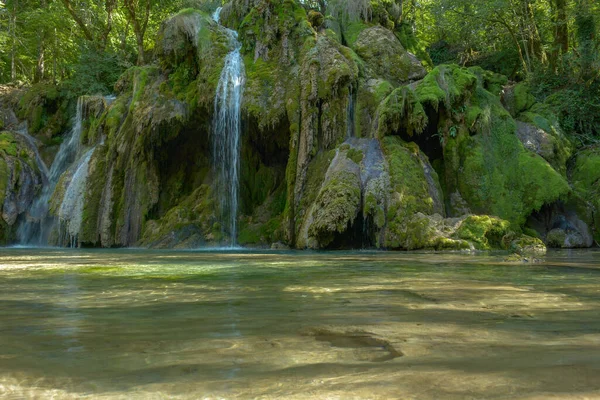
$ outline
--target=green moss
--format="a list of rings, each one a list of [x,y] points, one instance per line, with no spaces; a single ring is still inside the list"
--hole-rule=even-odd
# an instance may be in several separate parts
[[[107,131],[107,137],[112,138],[117,132],[124,121],[124,119],[127,114],[128,110],[127,106],[129,101],[130,100],[128,96],[123,95],[118,97],[111,105],[109,109],[105,112],[104,117],[104,121],[105,127]]]
[[[314,220],[310,227],[309,235],[316,238],[321,247],[327,247],[333,242],[336,234],[343,233],[353,224],[360,210],[361,198],[361,186],[360,177],[356,174],[344,168],[333,172],[321,189],[316,200],[313,218]]]
[[[172,248],[188,240],[192,237],[197,236],[196,241],[216,243],[221,240],[221,227],[216,223],[214,202],[210,186],[202,185],[165,214],[161,219],[147,222],[139,244],[143,246]]]
[[[434,212],[434,202],[430,195],[428,183],[421,162],[419,148],[415,145],[402,142],[397,136],[387,136],[382,141],[382,148],[389,167],[391,194],[387,210],[387,227],[384,247],[393,248],[411,248],[432,247],[431,242],[424,246],[424,241],[427,236],[432,240],[441,235],[435,234],[435,229],[427,216]],[[422,214],[422,217],[414,217],[418,214]]]
[[[17,157],[18,153],[18,143],[12,133],[8,132],[2,132],[0,135],[0,150],[5,154],[10,156]]]
[[[455,141],[451,141],[444,147],[444,156],[447,168],[447,183],[451,193],[457,189],[475,213],[494,215],[507,220],[518,226],[522,225],[530,213],[567,195],[570,191],[569,186],[564,178],[539,156],[525,150],[516,135],[516,124],[510,115],[501,105],[498,98],[482,88],[478,88],[470,100],[472,106],[478,107],[481,111],[475,125],[471,130],[479,133],[472,137],[461,131]]]
[[[48,82],[40,82],[24,90],[18,101],[18,106],[16,112],[18,117],[28,121],[28,128],[30,133],[35,135],[42,132],[48,137],[52,137],[65,131],[70,119],[70,115],[68,111],[69,105],[68,91],[63,90],[61,86]]]
[[[378,117],[378,123],[377,136],[382,139],[384,136],[393,134],[401,130],[405,130],[409,135],[420,134],[424,129],[427,124],[428,119],[422,104],[413,90],[406,86],[394,90],[379,106],[377,111]]]
[[[535,99],[531,93],[529,86],[525,83],[518,83],[514,88],[514,104],[516,115],[531,108],[535,103]]]
[[[420,103],[431,105],[435,110],[439,110],[439,105],[443,104],[447,110],[451,110],[454,103],[461,102],[468,98],[477,84],[477,77],[467,69],[453,64],[451,65],[442,65],[437,67],[430,72],[416,88],[415,92]]]
[[[455,234],[456,237],[474,243],[477,248],[481,250],[489,250],[493,248],[500,248],[504,247],[503,237],[510,232],[510,222],[493,217],[485,215],[481,216],[469,216],[463,221]]]
[[[427,106],[441,113],[440,107],[443,106],[445,118],[456,118],[454,114],[463,114],[459,110],[467,110],[467,123],[474,124],[481,114],[481,109],[476,107],[469,108],[465,105],[469,100],[477,85],[478,81],[477,77],[467,69],[454,65],[442,65],[437,67],[432,71],[413,89],[408,86],[401,87],[393,91],[380,105],[378,109],[378,127],[377,134],[379,138],[401,131],[405,131],[410,135],[422,133],[429,120],[425,111]]]
[[[318,153],[308,167],[307,178],[303,195],[300,206],[300,210],[297,210],[296,217],[300,217],[303,216],[307,208],[314,203],[324,180],[329,166],[335,155],[335,150]]]
[[[282,219],[280,215],[269,220],[265,223],[258,223],[254,224],[247,222],[241,225],[238,237],[238,243],[243,246],[260,245],[269,245],[282,239],[282,231],[281,227]]]
[[[361,21],[356,22],[351,22],[346,25],[343,30],[343,36],[348,47],[354,48],[354,46],[361,32],[362,32],[371,26]]]
[[[508,78],[504,75],[485,70],[478,66],[469,67],[469,71],[476,75],[479,81],[479,84],[488,91],[496,96],[500,96],[501,93],[504,87],[508,82]]]
[[[347,153],[347,157],[356,163],[359,164],[361,163],[364,157],[363,151],[352,148],[350,149],[349,149]]]
[[[139,102],[144,94],[145,91],[148,84],[151,79],[156,79],[159,71],[157,67],[153,66],[148,66],[144,67],[133,67],[133,90],[132,99],[129,106],[129,112],[132,112],[138,105],[139,107]]]
[[[0,204],[3,205],[5,200],[6,192],[8,188],[8,184],[9,174],[8,166],[5,161],[1,156],[0,159]]]
[[[510,242],[510,250],[514,253],[518,254],[522,256],[537,256],[544,255],[547,249],[543,242],[540,238],[525,235],[521,235]]]

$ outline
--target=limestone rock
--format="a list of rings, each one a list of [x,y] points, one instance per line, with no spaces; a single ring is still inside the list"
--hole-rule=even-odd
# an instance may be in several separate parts
[[[359,56],[364,60],[366,64],[373,72],[374,76],[378,76],[392,81],[398,84],[421,79],[426,75],[426,71],[419,60],[413,55],[406,51],[393,32],[379,25],[362,30],[354,44],[354,49]]]

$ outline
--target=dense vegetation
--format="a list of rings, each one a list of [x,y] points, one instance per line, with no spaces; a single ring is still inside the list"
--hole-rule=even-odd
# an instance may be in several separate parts
[[[493,0],[489,1],[453,0],[303,0],[304,7],[313,10],[311,18],[322,18],[325,24],[339,23],[345,25],[355,24],[359,21],[376,21],[393,30],[407,48],[431,65],[453,62],[465,66],[477,66],[503,74],[514,80],[529,82],[535,97],[550,104],[560,117],[563,128],[568,132],[577,134],[582,143],[595,141],[600,132],[600,64],[599,49],[600,3],[592,0]],[[129,67],[151,62],[155,35],[161,22],[168,16],[183,8],[194,7],[212,11],[218,4],[219,0],[87,0],[0,0],[0,83],[32,83],[42,81],[60,82],[72,95],[109,93],[119,76]]]
[[[599,37],[600,3],[592,0],[494,0],[490,1],[452,0],[303,0],[305,7],[314,10],[312,18],[324,18],[325,23],[353,24],[360,20],[376,21],[393,30],[407,48],[432,65],[451,62],[466,66],[477,66],[504,74],[511,79],[528,81],[536,98],[551,104],[560,117],[563,128],[569,132],[578,134],[581,142],[595,141],[600,132],[600,76]],[[221,2],[217,0],[175,0],[169,1],[147,0],[0,0],[0,83],[16,82],[31,83],[42,81],[62,82],[71,95],[109,93],[119,76],[129,67],[151,62],[155,35],[161,22],[168,16],[185,7],[213,9]]]

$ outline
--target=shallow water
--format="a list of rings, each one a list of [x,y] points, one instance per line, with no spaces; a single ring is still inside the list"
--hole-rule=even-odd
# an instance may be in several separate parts
[[[157,252],[141,250],[71,251],[48,249],[0,249],[0,398],[97,398],[150,399],[154,398],[259,399],[549,399],[600,399],[600,251],[555,252],[540,264],[503,264],[501,256],[412,253]]]

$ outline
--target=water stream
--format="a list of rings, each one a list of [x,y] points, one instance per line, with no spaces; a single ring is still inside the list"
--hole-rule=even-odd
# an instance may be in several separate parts
[[[81,154],[85,149],[81,149],[81,138],[83,127],[85,97],[80,97],[77,102],[76,113],[73,119],[73,127],[62,143],[49,171],[46,169],[46,178],[40,194],[34,201],[28,213],[28,218],[19,225],[17,232],[19,244],[24,245],[31,245],[44,246],[48,245],[50,234],[56,225],[56,219],[49,215],[50,200],[57,187],[61,177],[69,168],[75,165],[76,167],[72,180],[68,186],[63,199],[66,204],[61,205],[60,210],[61,228],[65,226],[66,221],[71,221],[72,218],[80,218],[80,212],[83,206],[83,192],[87,178],[87,167],[93,151],[87,151]],[[78,232],[81,221],[68,222],[66,231],[59,232],[59,244],[73,245],[77,235],[73,235],[76,226]],[[107,95],[104,99],[105,104],[109,105],[116,97]]]
[[[223,236],[229,238],[228,245],[235,248],[237,233],[237,220],[239,193],[241,118],[241,106],[245,81],[245,69],[237,32],[227,29],[232,50],[226,57],[224,66],[221,73],[215,97],[212,138],[212,149],[215,195],[219,203],[219,212]],[[218,24],[220,17],[221,7],[214,13],[213,18]]]
[[[77,168],[66,190],[58,213],[59,221],[59,227],[58,231],[59,237],[59,244],[66,245],[69,247],[79,247],[78,239],[82,224],[85,191],[87,183],[89,163],[95,149],[95,147],[88,151],[80,160]]]
[[[0,249],[0,398],[7,399],[298,399],[451,399],[600,399],[600,251],[552,251],[541,264],[505,264],[502,256],[390,252],[339,252],[319,253],[226,251],[169,252],[132,250]]]
[[[20,225],[17,233],[20,245],[48,245],[48,236],[54,225],[55,220],[48,215],[50,199],[62,175],[75,160],[79,151],[83,119],[83,99],[79,98],[77,103],[76,114],[73,120],[73,126],[68,135],[62,143],[51,166],[46,184],[44,185],[40,194],[34,201],[29,212],[29,218]]]

